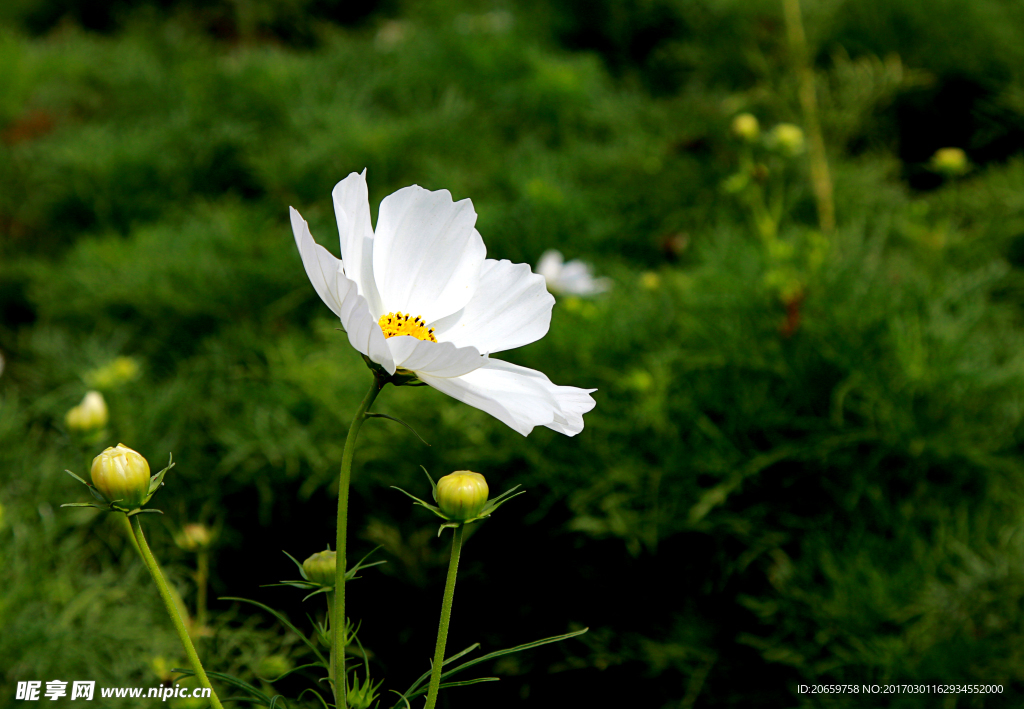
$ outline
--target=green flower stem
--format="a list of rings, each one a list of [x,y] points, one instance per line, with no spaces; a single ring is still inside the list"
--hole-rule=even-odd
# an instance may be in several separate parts
[[[812,188],[816,201],[821,231],[828,236],[835,230],[835,212],[833,190],[818,113],[814,76],[809,57],[809,53],[802,20],[800,0],[782,0],[790,50],[793,56],[798,82],[798,94],[808,138],[808,154],[810,165]]]
[[[464,525],[460,524],[454,531],[449,567],[443,599],[438,633],[425,709],[434,709],[439,689],[452,605],[463,536]]]
[[[162,599],[192,666],[203,687],[209,688],[211,692],[211,704],[216,709],[224,709],[205,672],[178,611],[170,591],[144,536],[139,519],[139,514],[130,518],[132,531],[144,562],[149,570],[157,586]]]
[[[333,684],[334,678],[334,656],[333,629],[334,625],[332,617],[335,599],[335,592],[326,592],[327,610],[327,619],[328,625],[331,630],[332,638],[332,645],[330,650],[328,671],[329,675],[329,679]]]
[[[339,632],[344,641],[345,613],[345,587],[348,502],[352,465],[354,457],[356,439],[367,412],[376,398],[382,386],[375,377],[374,381],[354,415],[346,438],[339,478],[339,489],[336,542],[337,562],[336,566],[334,611],[331,615],[331,648],[334,688],[337,709],[347,709],[345,670],[345,648],[339,645]]]
[[[207,608],[207,588],[209,573],[209,552],[205,548],[197,552],[197,567],[196,578],[197,582],[196,621],[197,625],[201,630],[206,628]]]
[[[144,560],[145,556],[135,536],[132,526],[132,519],[123,514],[118,514],[117,516],[122,519],[127,531],[128,536],[136,550]]]

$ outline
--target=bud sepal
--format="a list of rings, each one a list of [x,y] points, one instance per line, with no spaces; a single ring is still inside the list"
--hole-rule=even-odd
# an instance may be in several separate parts
[[[367,355],[361,354],[362,358],[377,380],[379,388],[385,384],[390,383],[396,386],[426,386],[426,384],[419,379],[414,372],[401,368],[397,368],[395,374],[390,374],[380,364],[373,362]]]
[[[439,528],[438,537],[445,528],[454,528],[490,517],[493,512],[506,502],[514,497],[525,493],[525,490],[515,491],[522,486],[517,484],[502,494],[487,501],[477,513],[467,519],[458,519],[451,515],[445,513],[439,506],[431,504],[396,486],[390,486],[401,492],[413,500],[416,505],[426,508],[445,521]],[[438,499],[437,485],[426,469],[421,466],[431,484],[433,498],[436,503]]]
[[[64,503],[60,507],[90,507],[110,512],[121,512],[130,517],[142,513],[154,513],[163,514],[161,510],[153,509],[143,509],[142,505],[147,504],[158,489],[164,484],[163,480],[166,473],[174,467],[173,454],[169,454],[169,462],[165,468],[150,477],[147,493],[138,507],[133,508],[121,504],[121,499],[110,499],[94,485],[71,471],[64,470],[79,482],[86,486],[91,494],[98,502],[94,503]]]
[[[334,583],[327,584],[318,582],[310,577],[304,565],[287,552],[281,551],[295,564],[302,578],[301,579],[285,580],[275,584],[267,584],[263,587],[290,586],[306,590],[314,590],[302,599],[304,601],[317,594],[330,592],[334,590]],[[387,563],[385,559],[369,563],[363,563],[381,547],[377,546],[373,549],[351,568],[346,571],[345,577],[346,583],[361,577],[356,574],[362,570],[375,566]],[[334,574],[330,573],[330,578],[334,579]],[[307,562],[314,557],[310,557]]]

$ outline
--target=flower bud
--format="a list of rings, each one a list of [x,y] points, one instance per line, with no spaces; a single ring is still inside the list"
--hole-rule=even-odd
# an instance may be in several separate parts
[[[97,430],[105,427],[108,421],[108,409],[102,394],[96,391],[89,391],[78,405],[69,410],[66,415],[65,420],[68,429],[76,432],[83,433]]]
[[[209,528],[202,524],[198,523],[189,523],[184,526],[179,533],[175,535],[175,541],[178,546],[184,550],[194,552],[203,550],[209,547],[212,541],[213,536]]]
[[[266,680],[270,680],[275,679],[288,672],[295,666],[287,656],[280,654],[274,654],[265,657],[260,661],[257,667],[257,675]]]
[[[964,174],[968,168],[968,162],[966,154],[962,149],[954,147],[939,148],[931,158],[931,165],[932,169],[947,177],[954,177]]]
[[[326,550],[312,555],[303,562],[302,567],[306,574],[308,580],[326,586],[334,586],[336,578],[336,552],[331,550]]]
[[[487,502],[489,491],[485,478],[481,474],[470,471],[457,471],[441,478],[437,483],[436,490],[438,507],[450,520],[460,522],[470,520],[478,516]]]
[[[121,356],[105,365],[86,373],[84,377],[86,382],[91,386],[106,390],[114,388],[137,378],[140,368],[138,363],[134,358]]]
[[[750,113],[743,113],[736,116],[733,120],[731,126],[731,130],[734,135],[745,142],[752,143],[758,139],[760,132],[758,119]]]
[[[149,494],[150,478],[150,467],[145,458],[137,452],[119,443],[117,447],[109,447],[93,459],[91,475],[94,486],[111,501],[120,500],[120,506],[132,509],[139,507]]]
[[[805,147],[805,139],[803,130],[796,125],[785,123],[776,125],[772,130],[768,140],[770,146],[777,149],[790,156],[796,156],[803,152]]]

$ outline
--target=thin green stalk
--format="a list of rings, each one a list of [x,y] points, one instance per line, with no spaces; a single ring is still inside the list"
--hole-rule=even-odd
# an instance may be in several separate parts
[[[132,524],[131,518],[127,517],[127,515],[119,514],[121,515],[116,515],[122,519],[127,531],[128,536],[137,552],[144,558],[144,555],[136,539]]]
[[[207,586],[209,574],[209,552],[205,548],[197,552],[197,571],[196,575],[197,583],[197,599],[196,618],[197,626],[201,629],[206,629],[207,605]]]
[[[454,531],[449,567],[443,599],[438,633],[425,709],[434,709],[439,689],[450,618],[463,535],[464,525],[460,524]]]
[[[781,0],[788,32],[788,39],[798,80],[798,94],[808,139],[808,154],[810,165],[812,186],[817,206],[820,228],[825,235],[831,234],[835,227],[835,211],[832,185],[818,113],[814,81],[802,19],[800,0]]]
[[[332,592],[326,592],[327,612],[327,620],[333,639],[333,633],[334,623],[332,617],[333,610],[335,599],[335,594]],[[329,679],[333,684],[334,680],[334,644],[333,641],[329,656],[329,668],[328,666]]]
[[[130,518],[132,531],[144,562],[149,570],[156,585],[177,633],[192,666],[203,687],[209,688],[211,692],[211,704],[216,709],[224,709],[205,672],[178,611],[170,591],[144,536],[138,514]]]
[[[331,647],[335,697],[337,709],[347,709],[345,673],[345,648],[339,645],[339,632],[343,641],[345,622],[345,587],[348,502],[352,466],[358,433],[369,409],[379,393],[381,387],[376,378],[362,401],[353,418],[346,438],[339,478],[339,490],[336,545],[337,563],[336,570],[334,612],[331,617]]]

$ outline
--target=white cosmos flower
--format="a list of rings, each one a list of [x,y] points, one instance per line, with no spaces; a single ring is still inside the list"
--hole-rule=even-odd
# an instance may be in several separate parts
[[[469,199],[453,202],[448,190],[430,191],[415,185],[401,189],[381,201],[376,231],[371,226],[365,171],[351,174],[335,186],[333,195],[343,261],[313,241],[308,225],[294,208],[290,209],[292,228],[307,274],[321,299],[341,320],[352,346],[392,375],[399,369],[413,373],[425,384],[492,415],[525,436],[538,424],[570,436],[583,430],[583,415],[596,405],[588,390],[553,384],[543,373],[489,357],[488,355],[535,342],[547,333],[554,301],[542,276],[532,273],[528,265],[488,259],[482,238],[474,227],[477,216]]]
[[[586,296],[605,292],[610,288],[611,282],[609,278],[594,278],[589,265],[579,260],[574,260],[564,263],[563,255],[558,251],[553,249],[544,252],[537,266],[537,272],[545,278],[548,288],[556,293]]]

